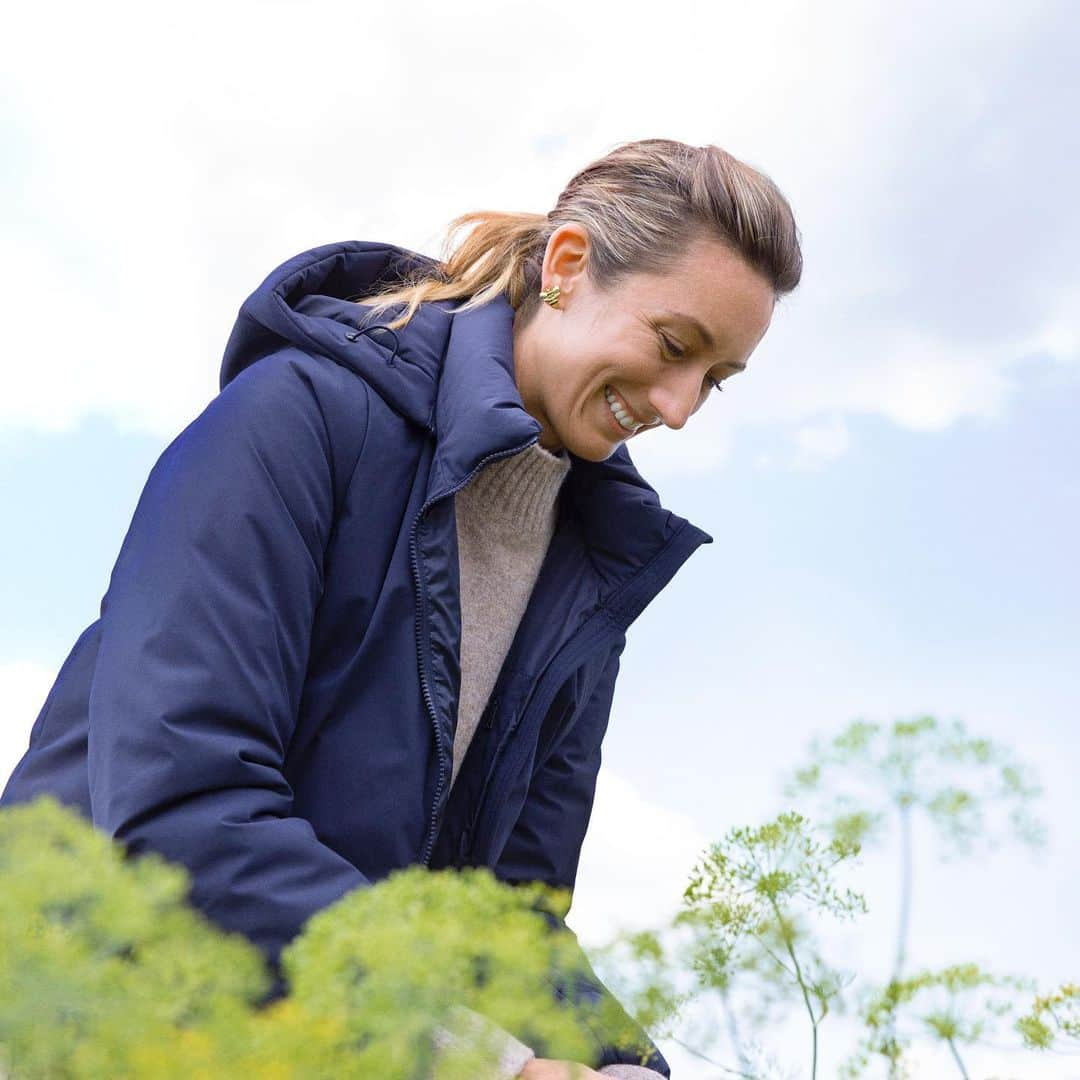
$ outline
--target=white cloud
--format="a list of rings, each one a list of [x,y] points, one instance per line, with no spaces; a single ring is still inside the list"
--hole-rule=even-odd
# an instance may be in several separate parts
[[[318,11],[290,2],[160,7],[114,2],[93,6],[63,5],[64,35],[54,34],[56,9],[23,5],[12,18],[6,89],[15,112],[4,214],[9,240],[0,281],[8,305],[0,427],[61,431],[98,411],[122,426],[172,438],[215,394],[220,356],[239,304],[277,263],[307,246],[351,237],[389,240],[434,253],[448,219],[472,207],[546,209],[573,172],[620,141],[660,134],[723,146],[776,179],[793,203],[804,240],[804,284],[783,306],[745,374],[680,432],[653,434],[633,451],[650,474],[722,468],[740,427],[790,427],[797,443],[837,440],[845,417],[874,414],[913,430],[940,430],[967,416],[998,417],[1012,389],[1008,366],[1033,350],[1075,363],[1080,323],[1075,249],[1079,224],[1068,197],[1078,177],[1066,133],[1075,108],[1067,83],[1066,4],[955,3],[945,10],[842,2],[822,10],[796,1],[710,10],[675,0],[662,21],[615,18],[611,3],[575,8],[575,48],[553,48],[531,4],[469,2],[453,6],[326,3]]]
[[[690,872],[709,842],[688,816],[663,807],[647,799],[630,781],[604,767],[599,774],[593,811],[583,848],[568,924],[577,932],[583,944],[601,944],[611,939],[620,929],[659,927],[677,912]]]
[[[818,469],[846,453],[851,443],[849,431],[842,418],[835,417],[815,424],[806,425],[796,430],[794,436],[795,448],[794,467],[809,470]]]
[[[1002,349],[973,354],[958,343],[950,347],[927,336],[906,334],[896,336],[878,365],[867,369],[867,377],[852,384],[851,406],[882,413],[899,425],[912,430],[939,431],[965,416],[998,417],[1008,388],[1003,368],[1016,357],[1014,352]]]
[[[1073,283],[1064,287],[1053,296],[1044,322],[1034,328],[1026,344],[1025,351],[1033,354],[1046,353],[1062,362],[1080,366],[1080,283]]]
[[[741,425],[820,429],[825,423],[837,438],[846,417],[877,416],[912,431],[938,431],[970,416],[990,420],[1000,417],[1016,383],[1009,370],[1032,353],[1037,336],[971,346],[960,337],[946,340],[912,323],[879,329],[865,322],[854,322],[845,330],[812,323],[801,329],[798,315],[772,328],[752,359],[747,372],[732,379],[729,399]],[[822,287],[812,281],[799,301],[803,307],[814,307],[813,293]]]
[[[42,665],[30,662],[17,661],[0,664],[0,699],[3,703],[4,721],[0,726],[0,790],[5,785],[12,771],[27,748],[31,729],[46,699],[57,673]]]

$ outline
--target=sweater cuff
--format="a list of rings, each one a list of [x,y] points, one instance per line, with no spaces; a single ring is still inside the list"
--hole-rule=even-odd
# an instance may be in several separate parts
[[[597,1071],[602,1075],[612,1077],[618,1080],[667,1080],[663,1075],[650,1068],[628,1064],[616,1064],[606,1065]]]
[[[450,1047],[460,1049],[470,1045],[475,1046],[481,1041],[498,1054],[498,1062],[491,1074],[492,1080],[514,1080],[529,1061],[536,1056],[534,1051],[486,1016],[462,1006],[454,1005],[450,1009],[444,1026],[437,1026],[433,1033],[433,1042],[438,1051]]]

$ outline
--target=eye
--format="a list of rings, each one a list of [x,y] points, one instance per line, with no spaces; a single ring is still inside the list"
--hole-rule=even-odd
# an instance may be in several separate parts
[[[685,357],[686,351],[684,348],[673,341],[664,334],[658,331],[658,336],[663,343],[666,350],[676,359],[681,359]],[[706,376],[706,384],[710,390],[722,391],[723,388],[720,381],[711,376]]]
[[[660,339],[664,344],[664,348],[672,354],[676,360],[681,360],[686,354],[686,349],[680,346],[665,334],[660,334]],[[720,379],[714,379],[711,375],[705,375],[705,383],[709,390],[722,390],[725,388],[720,386]]]
[[[685,356],[685,350],[662,333],[658,333],[660,338],[668,352],[672,354],[675,358],[680,359]]]

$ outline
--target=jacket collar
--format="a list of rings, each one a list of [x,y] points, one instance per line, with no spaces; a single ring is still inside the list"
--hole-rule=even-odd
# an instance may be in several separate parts
[[[514,381],[512,339],[513,309],[504,295],[478,308],[454,314],[455,301],[423,303],[408,324],[392,332],[384,327],[402,309],[392,308],[380,318],[370,319],[370,308],[352,301],[387,280],[432,263],[430,258],[391,244],[351,241],[317,247],[296,256],[273,270],[242,306],[225,350],[220,379],[222,387],[248,365],[288,343],[319,352],[360,374],[396,412],[433,433],[436,446],[426,499],[453,492],[485,458],[538,439],[541,426],[526,412]],[[685,525],[699,544],[712,542],[712,536],[661,506],[657,493],[637,472],[624,442],[603,462],[591,462],[571,454],[571,469],[559,494],[576,516],[602,584],[614,585],[644,566]]]

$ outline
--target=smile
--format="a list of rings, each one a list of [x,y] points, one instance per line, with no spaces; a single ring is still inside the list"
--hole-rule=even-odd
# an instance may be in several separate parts
[[[635,421],[622,398],[615,394],[611,387],[605,385],[604,394],[610,410],[621,427],[632,434],[646,425],[642,423]]]

